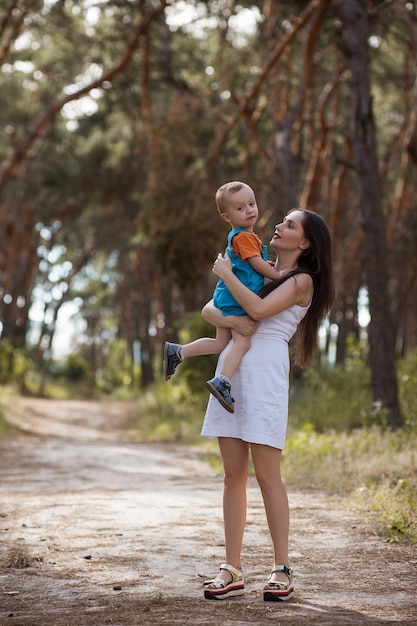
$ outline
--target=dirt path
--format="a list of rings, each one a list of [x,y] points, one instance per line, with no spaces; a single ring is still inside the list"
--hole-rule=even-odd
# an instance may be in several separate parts
[[[249,486],[249,512],[243,560],[247,591],[244,597],[221,602],[202,599],[202,580],[215,574],[223,556],[221,510],[222,478],[210,470],[196,451],[169,445],[134,444],[126,442],[125,429],[129,405],[122,403],[24,401],[24,410],[14,405],[11,417],[26,433],[0,439],[0,626],[131,626],[140,624],[245,626],[249,625],[350,625],[417,624],[417,553],[413,547],[385,542],[357,512],[344,509],[339,500],[319,493],[289,491],[292,516],[291,557],[295,572],[296,598],[288,604],[263,603],[261,591],[270,565],[270,545],[259,492],[253,479]]]

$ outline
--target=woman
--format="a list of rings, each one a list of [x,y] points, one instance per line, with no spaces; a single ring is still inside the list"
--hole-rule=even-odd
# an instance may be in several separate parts
[[[317,335],[320,324],[333,305],[334,293],[331,259],[331,238],[327,226],[320,216],[308,210],[294,209],[276,228],[270,244],[277,254],[275,265],[280,277],[266,285],[258,295],[246,288],[232,272],[230,260],[219,255],[213,266],[213,272],[222,279],[235,298],[251,317],[259,323],[252,337],[251,346],[232,378],[235,401],[235,413],[231,415],[210,397],[201,435],[218,439],[224,470],[223,507],[226,559],[215,579],[204,582],[204,596],[209,599],[223,599],[244,593],[244,582],[240,562],[243,534],[246,521],[246,486],[248,474],[250,449],[257,479],[261,490],[274,552],[274,564],[264,590],[264,600],[287,601],[293,596],[292,572],[288,555],[289,513],[287,493],[280,474],[280,461],[286,433],[288,409],[289,368],[288,342],[296,332],[295,363],[303,367],[309,364],[317,346]],[[203,317],[216,326],[229,322],[210,303],[203,310]],[[221,354],[217,370],[221,365]]]

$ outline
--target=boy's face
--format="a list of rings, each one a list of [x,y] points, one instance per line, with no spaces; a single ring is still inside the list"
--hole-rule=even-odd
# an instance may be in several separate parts
[[[228,194],[227,199],[227,209],[220,215],[224,220],[230,224],[232,228],[243,228],[247,230],[253,230],[255,224],[258,218],[258,208],[253,190],[249,187],[245,186],[237,192]]]

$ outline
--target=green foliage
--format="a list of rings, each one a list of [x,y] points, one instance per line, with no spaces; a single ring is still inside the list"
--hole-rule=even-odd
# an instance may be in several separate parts
[[[5,384],[9,381],[13,368],[13,348],[7,340],[0,341],[0,380],[1,384]]]
[[[401,360],[398,365],[398,376],[399,392],[402,410],[403,410],[406,420],[406,424],[415,431],[417,430],[417,403],[416,399],[417,363],[417,348],[406,358]]]
[[[390,542],[394,542],[399,541],[401,537],[406,537],[412,539],[414,543],[417,543],[417,483],[414,470],[414,476],[393,478],[391,482],[380,485],[374,484],[362,492],[362,503],[368,506],[370,499],[372,508],[377,514],[379,519],[382,524],[384,533]]]
[[[301,384],[292,389],[291,400],[291,420],[294,427],[299,427],[306,423],[312,424],[317,432],[323,432],[330,428],[341,431],[360,427],[369,423],[374,423],[375,418],[372,414],[372,402],[370,388],[370,372],[359,351],[352,346],[349,355],[344,364],[336,365],[333,370],[321,364],[308,368],[304,373]]]
[[[72,382],[80,381],[87,378],[91,373],[91,369],[86,359],[77,354],[70,354],[65,360],[63,364],[56,370],[56,374]]]
[[[372,403],[370,370],[363,357],[360,344],[350,341],[347,361],[330,369],[318,363],[305,371],[301,381],[292,385],[290,406],[291,424],[294,428],[301,428],[306,424],[311,424],[316,432],[323,433],[333,429],[338,432],[376,425],[387,428],[387,415],[385,409]],[[417,378],[417,349],[410,356],[398,362],[399,397],[407,426],[415,431],[417,424],[417,400],[415,390],[415,382]]]
[[[135,438],[150,440],[184,442],[192,442],[197,438],[201,428],[207,397],[193,395],[184,381],[173,386],[165,381],[160,381],[147,389],[138,402],[138,412],[139,416],[134,425],[136,432]]]
[[[90,363],[81,353],[70,354],[61,364],[53,362],[49,368],[49,376],[45,391],[48,396],[59,397],[69,397],[78,395],[94,397],[101,394],[117,396],[121,399],[137,395],[137,384],[140,374],[139,368],[133,365],[125,340],[120,339],[107,343],[103,356],[103,366],[94,373]],[[61,384],[62,390],[58,389]]]
[[[11,427],[5,418],[4,415],[3,411],[0,411],[0,436],[9,433],[13,432],[13,427]]]
[[[9,341],[3,339],[0,343],[0,384],[16,384],[20,390],[25,390],[25,378],[27,373],[30,368],[30,361],[25,352],[24,351],[13,348]]]
[[[100,377],[98,381],[98,385],[101,390],[110,393],[118,388],[127,387],[131,386],[134,381],[134,368],[127,344],[125,340],[120,339],[109,343],[105,352],[103,366],[100,373]]]
[[[5,414],[3,409],[3,405],[7,406],[7,402],[10,401],[8,397],[11,392],[11,388],[2,386],[0,390],[0,436],[2,436],[11,433],[15,433],[16,431],[15,427],[11,425],[9,421],[6,419]]]

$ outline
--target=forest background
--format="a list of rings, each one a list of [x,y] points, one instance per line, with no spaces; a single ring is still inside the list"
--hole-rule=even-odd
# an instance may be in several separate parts
[[[255,191],[261,215],[256,229],[265,243],[290,207],[302,206],[321,213],[333,232],[337,302],[320,335],[320,354],[307,372],[292,370],[291,398],[293,418],[288,448],[293,460],[289,474],[298,481],[326,482],[329,489],[356,489],[383,511],[390,531],[415,538],[417,401],[414,392],[417,369],[417,208],[417,3],[413,1],[312,0],[260,1],[2,0],[0,18],[0,210],[0,383],[22,394],[137,397],[141,435],[184,438],[196,432],[204,410],[204,382],[214,367],[208,356],[181,366],[179,380],[161,384],[160,370],[164,340],[187,340],[213,331],[200,320],[199,310],[210,299],[215,281],[210,269],[217,252],[223,249],[228,231],[215,210],[214,193],[219,185],[234,178],[248,182]],[[66,311],[68,355],[58,359],[56,331]],[[339,473],[328,472],[328,463],[339,467]]]

